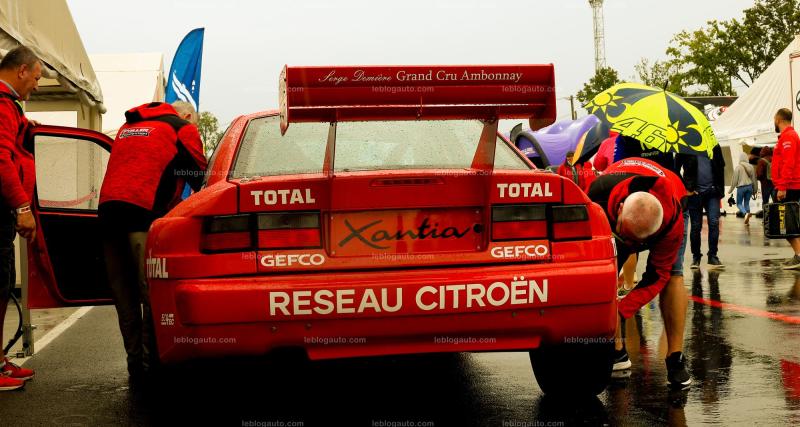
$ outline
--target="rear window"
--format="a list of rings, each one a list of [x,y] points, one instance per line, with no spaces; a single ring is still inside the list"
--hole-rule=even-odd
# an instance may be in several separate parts
[[[232,177],[241,178],[248,176],[266,176],[311,173],[320,173],[323,166],[329,123],[304,123],[292,124],[287,130],[286,134],[282,136],[280,130],[280,121],[277,115],[251,120],[246,130],[243,141],[240,146]]]
[[[469,169],[484,125],[476,120],[454,121],[403,121],[341,122],[337,124],[334,170],[338,172],[376,170],[430,169]],[[285,136],[280,136],[279,121],[277,115],[253,120],[248,127],[236,161],[233,177],[282,175],[304,173],[318,173],[322,171],[329,123],[292,123]],[[511,147],[498,138],[495,159],[495,169],[511,169],[526,170],[530,168]]]

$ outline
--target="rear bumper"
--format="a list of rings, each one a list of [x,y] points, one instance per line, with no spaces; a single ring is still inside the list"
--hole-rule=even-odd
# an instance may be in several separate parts
[[[605,260],[544,264],[527,264],[370,272],[349,272],[243,277],[215,279],[155,280],[151,281],[151,300],[161,358],[165,363],[192,358],[264,354],[279,347],[301,347],[314,359],[434,352],[526,350],[545,345],[613,335],[616,319],[616,266],[614,258]]]

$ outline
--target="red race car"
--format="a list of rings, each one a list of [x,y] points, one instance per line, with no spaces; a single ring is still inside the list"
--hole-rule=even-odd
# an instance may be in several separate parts
[[[281,347],[303,348],[311,359],[337,358],[434,352],[497,351],[529,351],[537,379],[544,392],[601,392],[610,380],[612,339],[616,320],[616,279],[615,248],[606,216],[571,181],[538,170],[497,132],[498,119],[527,118],[535,129],[556,119],[553,65],[513,65],[503,66],[286,67],[280,83],[280,110],[240,116],[231,123],[211,159],[205,186],[153,224],[149,234],[147,268],[160,359],[166,363],[201,357],[260,355]],[[33,134],[38,171],[38,212],[42,237],[29,248],[29,304],[31,308],[109,303],[96,212],[106,153],[114,141],[91,131],[41,126]]]

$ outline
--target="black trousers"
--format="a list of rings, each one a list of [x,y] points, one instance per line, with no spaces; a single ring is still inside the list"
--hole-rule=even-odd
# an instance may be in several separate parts
[[[16,235],[16,213],[11,209],[6,207],[0,206],[0,303],[5,307],[9,300],[16,283],[15,254],[14,242]]]
[[[131,232],[106,230],[104,236],[104,253],[109,284],[118,315],[119,325],[127,355],[128,368],[130,372],[148,368],[157,362],[154,328],[149,297],[149,291],[145,273],[145,248],[148,232]]]

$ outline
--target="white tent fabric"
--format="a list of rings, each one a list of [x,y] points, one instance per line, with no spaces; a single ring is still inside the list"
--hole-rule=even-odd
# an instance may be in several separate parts
[[[797,36],[769,67],[763,72],[741,97],[736,100],[712,125],[720,145],[727,146],[738,146],[743,144],[756,145],[773,145],[777,140],[777,135],[774,130],[773,118],[778,109],[791,107],[796,100],[791,87],[790,56],[794,53],[800,51],[800,36]]]
[[[115,138],[118,129],[125,121],[124,112],[135,106],[154,101],[163,101],[165,96],[164,89],[165,82],[163,62],[163,55],[159,53],[135,53],[131,54],[90,54],[90,59],[103,93],[107,110],[103,117],[103,133]]]
[[[101,112],[105,110],[103,104],[103,95],[65,0],[0,0],[0,56],[20,44],[30,47],[46,65],[43,73],[46,77],[55,79],[68,91],[76,94],[86,104],[95,107]]]

